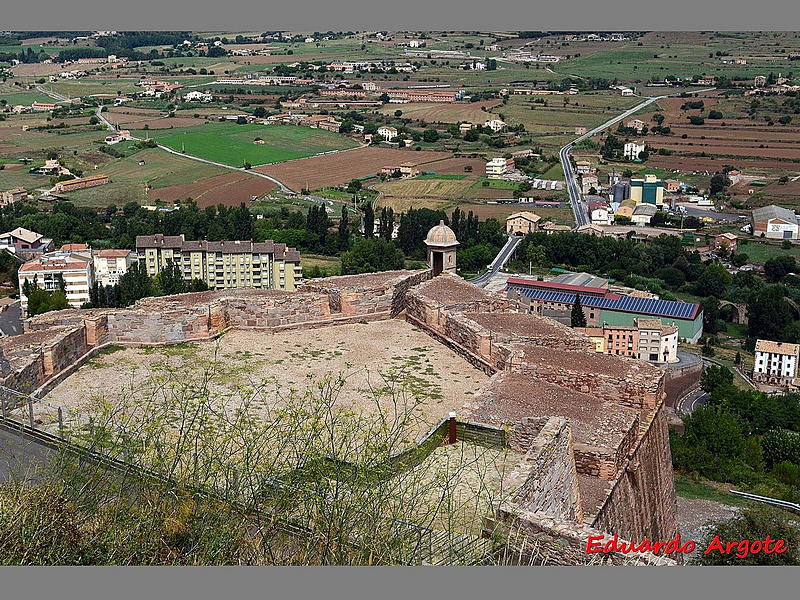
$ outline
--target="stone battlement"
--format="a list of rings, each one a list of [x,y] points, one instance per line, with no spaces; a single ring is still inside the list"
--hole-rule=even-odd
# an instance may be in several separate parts
[[[509,447],[525,456],[508,476],[516,492],[489,520],[496,534],[528,536],[552,554],[549,564],[580,564],[587,562],[578,549],[588,531],[602,531],[632,540],[672,538],[677,532],[676,503],[664,406],[664,372],[642,361],[597,354],[588,337],[550,319],[517,312],[516,304],[447,273],[432,279],[429,269],[334,277],[308,281],[296,292],[233,289],[144,299],[127,309],[64,310],[27,319],[24,335],[0,339],[0,373],[3,385],[29,394],[63,378],[99,349],[110,345],[151,346],[210,340],[231,329],[279,330],[298,328],[313,328],[398,317],[406,319],[492,377],[481,392],[465,406],[468,420],[510,429]]]

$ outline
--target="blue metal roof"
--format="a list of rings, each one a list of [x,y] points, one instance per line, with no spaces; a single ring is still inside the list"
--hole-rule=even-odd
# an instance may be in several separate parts
[[[702,308],[699,304],[684,302],[635,297],[623,295],[612,298],[587,295],[581,295],[581,302],[583,306],[663,317],[694,320]],[[529,298],[544,301],[566,303],[570,304],[574,303],[576,294],[549,290],[534,289],[515,285],[508,285],[509,289],[517,290]]]

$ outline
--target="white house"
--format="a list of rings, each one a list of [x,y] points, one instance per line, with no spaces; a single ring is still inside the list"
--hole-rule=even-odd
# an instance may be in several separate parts
[[[506,123],[499,119],[491,119],[493,120],[488,120],[484,123],[484,127],[488,128],[495,132],[501,131],[506,127]]]
[[[637,204],[634,208],[632,213],[631,220],[634,225],[641,226],[649,225],[653,216],[654,216],[658,210],[656,206],[651,204]]]
[[[212,101],[213,97],[211,94],[198,91],[194,90],[196,91],[191,91],[184,95],[184,100],[188,102],[201,102],[206,103]]]
[[[800,353],[800,345],[759,339],[756,344],[755,351],[755,359],[753,379],[758,382],[784,386],[792,383],[797,376],[798,360]]]
[[[385,141],[390,141],[396,138],[398,134],[398,132],[396,128],[389,126],[383,125],[377,128],[377,133],[382,136]]]
[[[589,204],[591,223],[597,225],[609,225],[613,224],[613,213],[605,202],[597,201],[588,202]]]
[[[639,158],[639,154],[645,150],[645,144],[633,141],[631,142],[626,142],[624,145],[624,157],[630,160],[634,160]]]

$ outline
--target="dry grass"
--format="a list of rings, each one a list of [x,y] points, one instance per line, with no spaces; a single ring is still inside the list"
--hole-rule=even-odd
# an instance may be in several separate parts
[[[167,382],[177,372],[183,380],[201,380],[209,370],[211,390],[227,408],[234,408],[255,393],[254,408],[263,412],[275,407],[277,392],[288,393],[292,390],[301,395],[345,376],[346,381],[337,401],[338,408],[363,412],[378,411],[373,394],[377,392],[379,409],[387,414],[410,410],[414,412],[414,423],[405,433],[405,443],[411,443],[450,411],[464,413],[463,406],[488,378],[446,347],[433,344],[427,335],[401,320],[378,322],[272,334],[260,331],[231,331],[218,341],[145,349],[130,348],[93,359],[49,393],[46,400],[73,410],[89,411],[99,397],[113,405],[159,383]],[[405,406],[395,406],[390,390],[400,390]]]

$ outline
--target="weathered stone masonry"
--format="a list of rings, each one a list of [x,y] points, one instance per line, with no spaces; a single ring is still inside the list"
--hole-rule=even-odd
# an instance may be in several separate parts
[[[158,345],[212,339],[231,327],[272,331],[398,317],[407,319],[493,377],[482,394],[474,398],[469,420],[510,428],[510,446],[525,456],[509,478],[520,483],[511,504],[501,505],[487,523],[485,532],[525,538],[546,554],[550,564],[581,564],[589,562],[580,545],[591,532],[615,533],[628,540],[668,539],[677,533],[676,503],[664,409],[664,373],[643,362],[594,354],[589,339],[550,319],[517,313],[514,302],[490,294],[452,275],[431,278],[430,270],[357,275],[314,280],[293,293],[264,290],[230,290],[145,299],[123,310],[65,310],[28,319],[24,335],[0,340],[0,371],[3,385],[30,393],[65,376],[104,345]],[[613,556],[610,562],[619,563],[631,560]],[[585,482],[598,482],[583,490]]]

